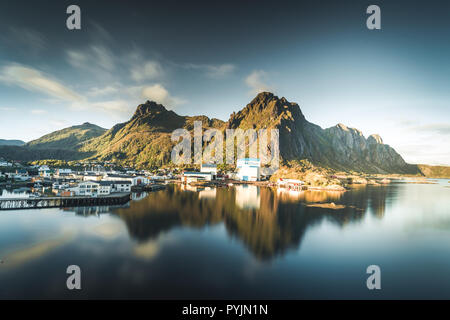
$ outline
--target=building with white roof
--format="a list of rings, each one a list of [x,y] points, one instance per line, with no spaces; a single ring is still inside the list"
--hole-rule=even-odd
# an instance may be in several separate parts
[[[217,165],[215,164],[201,164],[200,172],[202,172],[209,173],[207,172],[213,173],[214,176],[217,176]]]
[[[237,172],[237,176],[238,180],[245,181],[259,181],[260,179],[260,171],[261,163],[260,159],[254,158],[243,158],[237,160],[237,166],[236,164]]]

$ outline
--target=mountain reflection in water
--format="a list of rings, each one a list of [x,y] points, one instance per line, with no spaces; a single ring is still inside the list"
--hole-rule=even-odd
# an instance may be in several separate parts
[[[308,228],[326,219],[340,226],[359,221],[370,211],[376,217],[383,219],[387,192],[396,193],[396,188],[392,186],[388,189],[383,187],[375,188],[360,188],[350,192],[307,191],[299,192],[246,185],[239,185],[232,188],[199,188],[173,185],[162,191],[151,193],[140,201],[133,201],[128,208],[118,208],[111,211],[125,222],[130,236],[141,244],[157,238],[160,234],[180,226],[198,228],[223,223],[229,235],[240,240],[256,258],[264,261],[283,254],[288,250],[298,248]],[[318,202],[322,203],[333,202],[346,207],[339,210],[309,207],[304,204]]]

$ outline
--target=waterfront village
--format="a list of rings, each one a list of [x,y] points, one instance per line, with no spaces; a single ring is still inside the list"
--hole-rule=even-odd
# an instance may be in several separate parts
[[[0,185],[6,189],[14,188],[19,193],[30,188],[34,190],[30,197],[45,197],[45,193],[38,190],[49,190],[51,196],[69,197],[76,196],[84,196],[97,197],[106,196],[116,193],[129,193],[133,191],[143,191],[154,190],[158,186],[171,182],[177,182],[189,185],[198,183],[217,184],[227,181],[236,181],[256,182],[269,177],[261,176],[259,159],[238,159],[236,172],[220,172],[215,164],[204,164],[200,166],[200,170],[194,171],[195,169],[189,171],[178,168],[150,170],[136,170],[113,165],[107,162],[80,162],[75,165],[76,169],[68,167],[59,167],[46,164],[41,165],[31,163],[25,164],[12,161],[0,160]]]
[[[237,159],[235,168],[231,170],[212,164],[203,164],[195,168],[186,169],[177,167],[167,168],[158,168],[151,170],[137,170],[132,168],[119,166],[109,162],[85,161],[68,164],[55,161],[22,163],[0,159],[0,189],[10,190],[7,196],[3,195],[2,198],[16,198],[20,197],[41,199],[70,198],[113,198],[134,192],[159,190],[169,183],[179,183],[186,187],[210,187],[231,186],[235,184],[254,184],[262,186],[269,186],[291,190],[300,191],[307,189],[314,190],[322,190],[345,191],[344,185],[348,182],[348,176],[326,176],[326,187],[321,187],[310,183],[309,172],[304,176],[309,182],[301,181],[295,174],[288,172],[281,178],[275,175],[275,180],[261,167],[260,160],[255,158]],[[364,178],[353,178],[353,183],[372,183]],[[324,179],[324,175],[315,174],[313,179]],[[388,179],[378,179],[379,183],[389,183]],[[288,176],[293,174],[293,178]]]

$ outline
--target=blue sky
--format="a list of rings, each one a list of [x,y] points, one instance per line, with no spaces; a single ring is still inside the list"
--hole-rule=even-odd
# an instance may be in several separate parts
[[[261,90],[267,90],[298,103],[307,119],[325,128],[341,123],[362,130],[366,137],[373,133],[379,133],[385,142],[394,147],[409,163],[450,164],[450,148],[447,141],[450,135],[450,7],[446,2],[430,1],[401,1],[377,2],[381,9],[382,30],[367,30],[365,10],[370,3],[363,1],[316,2],[282,1],[273,2],[255,1],[201,2],[197,1],[156,3],[139,1],[35,1],[31,10],[26,10],[28,2],[6,0],[0,3],[0,82],[0,138],[29,141],[49,132],[88,121],[107,128],[129,119],[138,104],[150,99],[162,103],[182,115],[202,114],[226,120],[232,112],[240,110]],[[68,31],[65,25],[66,7],[71,4],[79,4],[82,14],[82,31]]]

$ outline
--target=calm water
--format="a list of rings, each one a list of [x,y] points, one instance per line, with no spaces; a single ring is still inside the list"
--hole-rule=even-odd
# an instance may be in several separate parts
[[[344,193],[310,192],[292,193],[251,186],[197,190],[171,186],[166,190],[139,196],[128,207],[110,208],[49,209],[0,212],[0,294],[0,298],[284,298],[292,299],[311,298],[450,298],[450,183],[440,179],[436,184],[407,184],[397,183],[386,186],[368,186]],[[72,264],[79,265],[82,271],[82,291],[66,290],[66,267]],[[373,263],[381,267],[381,291],[369,291],[366,287],[366,268]],[[308,206],[311,202],[332,202],[346,206],[342,211]]]

